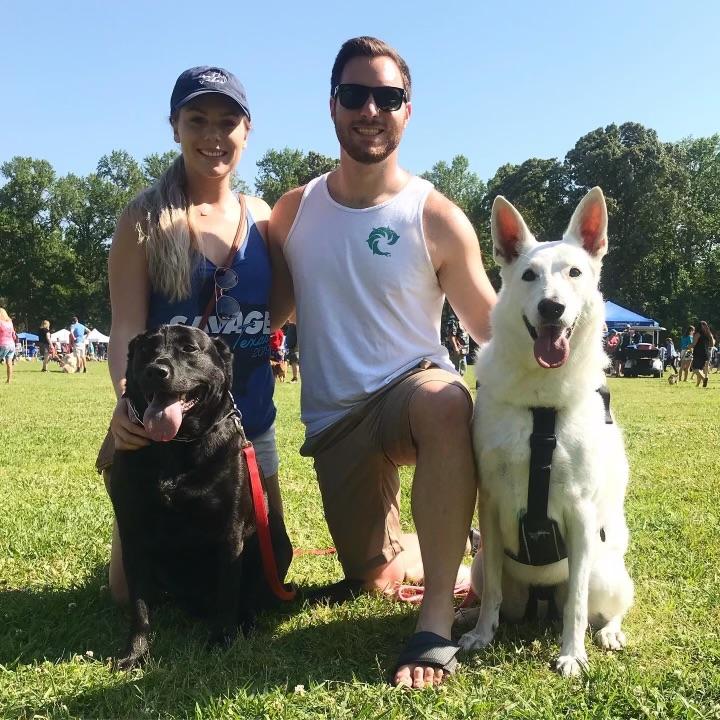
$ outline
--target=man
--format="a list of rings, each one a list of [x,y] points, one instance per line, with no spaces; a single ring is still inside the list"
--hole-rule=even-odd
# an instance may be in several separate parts
[[[285,340],[287,351],[287,361],[291,368],[292,372],[291,382],[297,382],[299,377],[299,363],[298,340],[296,324],[293,317],[287,322],[286,322],[282,329],[285,334]]]
[[[446,339],[444,343],[448,350],[451,362],[456,370],[463,376],[467,369],[467,362],[466,357],[468,353],[469,343],[469,338],[467,333],[453,312],[448,319],[446,326]]]
[[[346,41],[336,58],[331,77],[330,111],[341,149],[338,169],[282,196],[272,212],[269,228],[274,287],[271,317],[280,326],[296,306],[299,342],[303,350],[302,416],[307,436],[300,453],[313,457],[323,500],[325,515],[347,579],[361,580],[367,590],[389,591],[404,581],[424,581],[425,589],[416,629],[398,660],[391,682],[416,688],[439,683],[453,668],[457,646],[450,641],[453,589],[466,543],[477,491],[470,432],[472,401],[440,341],[440,318],[445,294],[470,334],[481,340],[489,334],[489,312],[497,299],[483,269],[477,238],[465,214],[425,181],[406,172],[398,164],[398,146],[411,115],[411,78],[406,64],[394,49],[374,38],[362,37]],[[398,465],[415,464],[411,508],[418,536],[400,533]]]
[[[633,343],[633,337],[630,325],[626,325],[621,336],[616,353],[616,377],[624,377],[624,372],[625,361],[627,358],[627,347]]]
[[[73,315],[70,331],[70,339],[74,354],[77,361],[77,367],[75,372],[87,372],[86,359],[86,337],[88,333],[88,329],[84,325],[79,322],[77,317]]]
[[[689,325],[685,334],[681,336],[680,345],[680,363],[679,380],[687,381],[692,360],[692,346],[695,329],[694,325]]]

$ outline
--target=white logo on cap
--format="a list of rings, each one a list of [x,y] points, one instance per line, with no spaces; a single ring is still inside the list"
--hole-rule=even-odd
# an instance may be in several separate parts
[[[198,77],[201,84],[209,83],[216,84],[222,84],[226,83],[228,79],[226,75],[218,71],[210,71],[212,72],[207,72]]]

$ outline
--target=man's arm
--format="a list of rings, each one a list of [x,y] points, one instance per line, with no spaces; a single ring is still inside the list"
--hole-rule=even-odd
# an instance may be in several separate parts
[[[268,230],[268,242],[272,271],[272,285],[270,303],[271,330],[275,330],[282,327],[292,314],[295,308],[294,291],[292,277],[284,256],[284,247],[299,208],[304,188],[300,187],[292,190],[281,197],[275,205],[270,216]]]
[[[490,338],[490,312],[496,302],[496,294],[486,275],[476,234],[469,220],[459,208],[438,192],[433,190],[428,197],[424,208],[423,225],[427,247],[440,284],[461,323],[476,342],[481,343]]]

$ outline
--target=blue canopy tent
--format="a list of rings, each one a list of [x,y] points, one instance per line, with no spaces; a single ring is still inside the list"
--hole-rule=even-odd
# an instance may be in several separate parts
[[[29,346],[28,343],[35,343],[39,341],[39,337],[34,334],[26,332],[22,332],[17,334],[18,339],[21,341],[23,349],[23,353],[25,357],[34,357],[37,349],[34,345]]]
[[[628,325],[632,326],[655,327],[659,326],[658,322],[622,307],[608,300],[605,303],[605,319],[608,329],[622,330]]]

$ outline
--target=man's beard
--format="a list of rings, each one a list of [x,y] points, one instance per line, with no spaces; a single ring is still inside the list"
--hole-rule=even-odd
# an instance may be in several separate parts
[[[399,145],[402,135],[402,131],[392,127],[383,127],[384,144],[369,147],[358,142],[350,129],[343,129],[335,122],[336,135],[342,149],[356,162],[364,164],[375,164],[383,161],[396,150]]]

